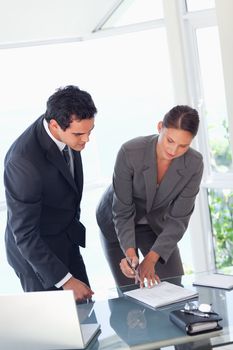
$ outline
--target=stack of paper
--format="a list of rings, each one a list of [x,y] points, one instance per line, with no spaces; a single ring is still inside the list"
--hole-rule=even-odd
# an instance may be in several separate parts
[[[198,296],[198,292],[184,288],[165,281],[156,285],[151,288],[141,288],[125,292],[124,293],[126,296],[134,298],[143,303],[154,308],[156,308],[171,304],[196,297]]]

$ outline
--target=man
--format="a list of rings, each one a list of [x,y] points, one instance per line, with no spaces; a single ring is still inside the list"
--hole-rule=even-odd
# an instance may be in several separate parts
[[[8,212],[5,239],[8,262],[14,269],[21,282],[24,291],[38,291],[62,289],[72,289],[76,300],[81,301],[91,299],[93,292],[90,287],[84,263],[79,250],[79,246],[85,247],[85,228],[80,221],[80,205],[83,187],[83,173],[80,152],[85,146],[94,127],[95,114],[97,110],[89,93],[81,90],[74,85],[58,89],[48,100],[46,113],[38,119],[12,144],[5,158],[5,164],[4,179]]]

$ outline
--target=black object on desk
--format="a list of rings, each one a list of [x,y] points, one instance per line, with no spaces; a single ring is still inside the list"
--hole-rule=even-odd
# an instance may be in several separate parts
[[[190,311],[191,312],[184,312],[184,310],[175,310],[170,312],[169,317],[170,320],[189,335],[195,335],[199,334],[214,331],[223,329],[222,328],[218,322],[222,320],[222,318],[216,313],[209,313],[209,317],[204,317],[194,314]]]

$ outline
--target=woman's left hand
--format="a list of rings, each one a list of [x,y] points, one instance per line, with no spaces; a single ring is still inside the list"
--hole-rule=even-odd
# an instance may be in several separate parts
[[[160,279],[158,275],[156,274],[155,270],[155,266],[159,258],[158,254],[155,254],[157,253],[151,251],[146,255],[144,259],[140,264],[138,268],[138,272],[140,277],[140,280],[144,283],[140,282],[140,287],[144,287],[146,282],[148,288],[149,288],[158,283],[160,283]]]

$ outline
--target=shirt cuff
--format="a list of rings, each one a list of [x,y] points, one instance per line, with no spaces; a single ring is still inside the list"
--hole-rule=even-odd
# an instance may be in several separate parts
[[[69,272],[62,280],[55,284],[56,289],[57,288],[61,288],[72,276]]]

